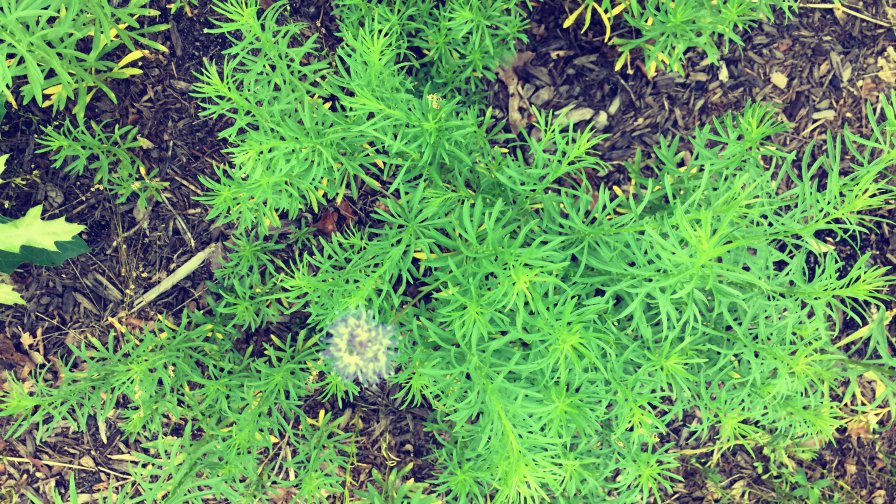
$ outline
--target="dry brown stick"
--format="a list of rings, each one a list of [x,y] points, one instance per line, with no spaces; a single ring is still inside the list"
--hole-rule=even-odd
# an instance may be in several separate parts
[[[219,243],[213,243],[198,253],[170,274],[154,287],[139,297],[128,311],[128,313],[133,313],[140,309],[160,295],[167,291],[198,268],[207,258],[219,250]]]

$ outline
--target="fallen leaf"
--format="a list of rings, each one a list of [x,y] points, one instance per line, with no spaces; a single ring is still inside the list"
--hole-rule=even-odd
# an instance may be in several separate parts
[[[838,21],[842,25],[848,17],[842,5],[835,3],[832,9],[833,13]]]
[[[357,220],[357,216],[351,207],[347,200],[344,199],[336,205],[337,208],[342,216],[351,221]]]
[[[8,335],[4,334],[0,334],[0,362],[6,361],[12,364],[16,367],[23,368],[33,367],[31,360],[24,354],[18,351]]]
[[[782,90],[786,88],[789,82],[788,78],[785,74],[776,71],[771,73],[770,78],[771,82],[777,87]]]
[[[518,78],[513,67],[506,67],[502,66],[497,69],[496,73],[499,78],[505,85],[508,91],[508,103],[507,108],[508,118],[508,122],[514,134],[518,133],[525,125],[522,114],[519,111],[521,100],[518,88]]]
[[[150,330],[154,329],[155,325],[155,321],[151,320],[147,321],[141,319],[133,316],[126,316],[123,321],[124,325],[132,331],[137,331],[145,328],[146,329]]]
[[[537,107],[541,107],[555,96],[555,91],[554,87],[550,86],[545,87],[541,88],[532,95],[529,99],[529,103]]]
[[[24,457],[31,463],[39,470],[47,476],[50,477],[52,476],[52,471],[39,459],[28,456]]]
[[[851,419],[847,423],[847,427],[846,431],[847,435],[853,438],[857,438],[868,439],[872,437],[871,430],[873,425],[877,424],[877,416],[875,415],[863,414]]]
[[[866,79],[859,82],[860,88],[860,95],[864,101],[873,96],[876,96],[879,92],[876,84],[870,79]],[[893,73],[896,75],[896,72]]]
[[[140,148],[145,149],[150,149],[155,148],[155,144],[149,140],[139,135],[136,137],[139,144]]]
[[[96,468],[96,464],[92,458],[86,455],[85,455],[78,461],[80,465],[91,469]]]
[[[327,236],[331,235],[337,231],[337,212],[331,211],[325,211],[314,225],[319,231]]]

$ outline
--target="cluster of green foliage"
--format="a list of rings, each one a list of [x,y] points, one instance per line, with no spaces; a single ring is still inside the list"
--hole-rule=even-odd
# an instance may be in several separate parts
[[[144,55],[137,45],[164,51],[164,47],[145,36],[164,29],[166,25],[140,25],[138,17],[156,16],[159,12],[146,7],[147,0],[129,1],[117,6],[107,0],[86,0],[74,2],[59,0],[1,0],[0,8],[0,61],[6,61],[6,65],[0,65],[0,92],[13,107],[20,106],[13,92],[17,86],[22,105],[32,101],[44,106],[52,105],[54,112],[63,109],[69,100],[75,100],[74,114],[82,119],[88,103],[97,90],[102,90],[114,103],[116,99],[107,84],[112,79],[121,79],[139,73],[139,69],[127,66]],[[122,45],[131,51],[118,62],[107,60],[107,56]],[[17,78],[25,78],[26,84],[19,87]],[[6,108],[0,108],[1,120]]]
[[[75,124],[67,118],[60,128],[44,127],[44,137],[39,137],[37,141],[41,146],[36,152],[41,153],[50,152],[54,167],[80,176],[88,169],[94,172],[94,183],[106,188],[117,197],[117,202],[121,203],[136,194],[138,208],[147,209],[150,200],[161,201],[161,192],[168,184],[158,179],[158,169],[149,169],[132,151],[142,146],[136,127],[128,125],[122,127],[116,124],[112,125],[110,132],[106,122],[100,124],[90,121],[89,126],[83,122]]]
[[[684,62],[689,50],[698,49],[709,62],[717,63],[722,54],[728,51],[731,43],[743,46],[741,32],[751,29],[761,20],[770,21],[774,19],[774,9],[779,9],[789,21],[800,2],[795,0],[584,0],[564,21],[564,27],[572,26],[579,18],[583,20],[583,31],[589,27],[595,17],[600,18],[605,32],[605,40],[617,46],[621,53],[616,65],[617,70],[632,59],[632,53],[643,58],[648,75],[653,75],[659,68],[684,73]],[[611,36],[612,24],[616,17],[621,17],[636,36],[630,38]]]
[[[322,53],[281,1],[263,10],[256,0],[218,0],[218,29],[234,42],[221,62],[208,62],[194,88],[208,115],[229,118],[230,163],[203,180],[210,217],[233,230],[226,257],[216,272],[209,313],[183,313],[178,324],[163,319],[151,329],[84,341],[62,367],[60,387],[50,387],[40,375],[24,382],[11,378],[9,392],[0,398],[0,414],[15,417],[10,437],[31,429],[39,442],[63,422],[85,430],[89,419],[116,421],[128,438],[142,445],[131,484],[120,491],[133,502],[200,502],[208,495],[244,503],[289,491],[301,502],[323,502],[336,495],[376,502],[638,502],[665,495],[675,483],[681,455],[668,436],[673,423],[717,456],[738,446],[764,456],[779,473],[832,437],[846,421],[842,403],[854,394],[858,376],[873,372],[887,389],[868,409],[893,398],[895,361],[879,328],[835,345],[843,319],[864,320],[866,307],[880,304],[893,279],[863,256],[847,265],[824,237],[852,245],[896,194],[885,170],[896,162],[896,98],[881,101],[881,115],[868,111],[872,134],[828,136],[820,159],[785,151],[772,137],[787,130],[771,108],[754,103],[699,129],[686,139],[664,138],[649,156],[628,162],[632,183],[622,194],[588,184],[587,172],[606,168],[593,149],[601,137],[563,125],[537,111],[538,136],[511,137],[493,120],[478,78],[492,76],[510,40],[521,39],[524,13],[512,2],[446,2],[339,0],[334,3],[343,42],[333,54]],[[430,406],[436,476],[428,482],[405,481],[409,469],[373,474],[373,486],[350,489],[354,449],[348,420],[308,409],[310,398],[350,400],[360,391],[336,352],[323,352],[327,330],[346,341],[363,340],[334,330],[347,315],[361,311],[394,332],[392,383],[400,406]],[[346,200],[372,199],[368,223],[318,239],[300,216]],[[274,337],[260,356],[235,344],[245,330],[259,331],[293,313],[303,322],[285,341]]]

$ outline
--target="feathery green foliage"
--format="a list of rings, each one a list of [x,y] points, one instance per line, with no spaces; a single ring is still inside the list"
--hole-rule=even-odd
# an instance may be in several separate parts
[[[139,499],[199,503],[204,495],[246,502],[277,488],[293,488],[302,503],[353,490],[344,487],[352,440],[332,414],[305,412],[310,398],[349,400],[364,386],[389,373],[401,407],[430,406],[436,474],[432,481],[403,483],[408,470],[374,474],[375,485],[356,492],[374,502],[443,500],[457,503],[638,502],[665,496],[676,482],[681,455],[668,432],[673,423],[717,456],[738,446],[765,455],[780,473],[811,446],[830,441],[848,414],[839,388],[872,371],[886,388],[873,407],[893,399],[895,362],[879,327],[835,344],[843,319],[866,320],[868,306],[880,306],[893,279],[866,255],[848,264],[827,239],[854,246],[896,194],[885,170],[896,162],[896,96],[881,102],[882,116],[868,112],[873,134],[866,138],[848,131],[826,139],[824,158],[784,151],[773,136],[788,130],[771,108],[755,103],[700,128],[687,138],[664,138],[650,155],[629,161],[632,184],[621,193],[588,184],[587,171],[606,169],[594,149],[601,137],[558,124],[549,113],[536,112],[537,135],[511,138],[495,123],[475,80],[490,73],[506,53],[494,43],[522,26],[520,11],[448,0],[439,8],[408,0],[335,2],[343,42],[333,54],[321,53],[281,1],[264,10],[253,0],[228,0],[215,3],[220,28],[235,44],[220,64],[207,63],[195,88],[208,114],[233,120],[221,136],[231,143],[229,164],[204,181],[210,218],[233,229],[226,257],[217,273],[208,315],[185,314],[180,324],[162,322],[145,332],[83,342],[63,369],[62,386],[53,389],[39,377],[24,383],[11,378],[11,391],[0,399],[0,414],[15,416],[11,436],[32,428],[41,441],[63,420],[83,430],[90,416],[120,420],[125,434],[149,450],[133,468]],[[359,309],[394,332],[395,355],[375,377],[345,372],[324,335]],[[326,238],[313,239],[303,215],[345,201],[370,201],[366,225],[341,227]],[[286,340],[274,339],[259,358],[233,344],[244,329],[256,331],[289,315],[299,315],[305,327]],[[485,26],[436,26],[441,15],[470,11],[498,17]],[[355,345],[366,341],[353,325],[337,335]],[[852,346],[874,341],[876,351],[858,358]],[[483,64],[469,73],[453,63],[466,58]]]
[[[138,208],[147,209],[150,200],[161,201],[161,192],[168,184],[159,180],[158,169],[148,170],[142,161],[132,151],[141,146],[137,128],[129,125],[123,127],[116,124],[110,133],[106,122],[100,124],[90,121],[89,125],[82,123],[74,124],[67,118],[60,128],[47,127],[43,129],[44,136],[36,139],[41,146],[36,152],[42,153],[50,152],[54,167],[80,176],[88,169],[94,172],[94,182],[107,189],[117,197],[117,202],[122,203],[132,195],[136,195]]]
[[[33,101],[44,106],[52,105],[54,112],[62,110],[71,99],[75,101],[74,114],[83,120],[86,106],[98,89],[115,102],[116,98],[107,84],[111,79],[120,79],[141,73],[139,69],[127,65],[143,56],[141,46],[163,51],[164,47],[148,38],[148,34],[167,29],[167,25],[140,25],[138,18],[158,16],[159,12],[146,7],[147,0],[129,1],[120,6],[115,6],[107,0],[83,0],[74,2],[58,0],[1,0],[0,5],[0,61],[5,61],[6,65],[0,65],[0,95],[15,108],[20,105],[12,91],[21,95],[21,106]],[[117,62],[105,58],[121,45],[131,51]],[[0,120],[7,109],[0,106]],[[19,85],[19,79],[25,79],[25,85]]]

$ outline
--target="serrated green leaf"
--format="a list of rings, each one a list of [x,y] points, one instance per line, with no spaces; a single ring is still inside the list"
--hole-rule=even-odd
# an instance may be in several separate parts
[[[10,305],[21,304],[25,304],[24,299],[16,292],[14,290],[12,286],[4,283],[0,283],[0,304]]]
[[[19,253],[13,253],[0,250],[0,273],[10,273],[15,270],[25,262],[41,266],[56,266],[60,265],[69,259],[85,253],[90,252],[90,248],[84,240],[77,236],[70,240],[63,242],[56,242],[57,251],[51,251],[28,246],[22,246]]]
[[[46,221],[40,219],[42,204],[29,210],[24,217],[0,225],[0,251],[5,251],[13,253],[19,253],[22,246],[28,246],[58,252],[56,242],[62,242],[71,241],[75,236],[86,228],[81,225],[66,222],[64,217]]]

